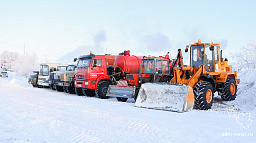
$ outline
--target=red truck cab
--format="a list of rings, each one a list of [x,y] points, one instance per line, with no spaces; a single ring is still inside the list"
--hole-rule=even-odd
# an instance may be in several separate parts
[[[107,67],[109,65],[113,65],[114,61],[116,56],[112,55],[107,55],[109,54],[103,55],[97,55],[91,54],[89,55],[84,55],[79,57],[78,60],[77,68],[75,70],[75,90],[78,95],[82,95],[95,96],[95,91],[97,88],[100,81],[108,81],[110,78],[109,74],[108,76]]]

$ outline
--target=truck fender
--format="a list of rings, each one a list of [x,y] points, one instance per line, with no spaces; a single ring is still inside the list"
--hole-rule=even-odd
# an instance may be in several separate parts
[[[110,76],[108,75],[102,75],[98,77],[96,81],[96,85],[98,85],[98,84],[101,80],[108,81],[111,83],[112,83],[110,79]]]

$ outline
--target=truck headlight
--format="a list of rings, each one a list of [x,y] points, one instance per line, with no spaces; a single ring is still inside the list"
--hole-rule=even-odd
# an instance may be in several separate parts
[[[85,82],[85,85],[88,85],[88,82]]]

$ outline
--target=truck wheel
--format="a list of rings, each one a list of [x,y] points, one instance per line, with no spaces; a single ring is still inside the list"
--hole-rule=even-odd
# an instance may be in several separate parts
[[[76,94],[75,89],[74,87],[69,86],[66,88],[68,93],[71,94]]]
[[[95,95],[95,90],[93,89],[86,89],[88,90],[84,90],[84,92],[87,96],[94,97]]]
[[[204,81],[202,82],[197,83],[193,90],[194,92],[195,99],[195,103],[194,104],[195,108],[202,110],[207,110],[211,108],[213,101],[214,92],[213,94],[213,88],[210,82]]]
[[[140,89],[136,89],[134,97],[135,103],[136,101],[138,96],[139,90]]]
[[[108,88],[110,84],[109,82],[105,81],[100,81],[98,84],[96,91],[96,95],[100,98],[103,99],[107,99],[110,97],[106,96],[108,89]]]
[[[63,92],[63,87],[61,86],[56,86],[56,90],[60,92]]]
[[[116,97],[117,100],[121,102],[125,102],[129,99],[128,98]]]
[[[54,85],[52,84],[50,84],[50,88],[53,90],[56,90]]]
[[[68,93],[67,87],[68,88],[67,86],[63,86],[63,91],[67,93]]]
[[[82,91],[82,88],[75,88],[75,91],[78,96],[83,96],[84,95]]]
[[[226,83],[225,83],[223,88],[222,89],[220,93],[222,99],[226,101],[228,101],[235,100],[237,93],[237,86],[235,81],[232,77],[228,77]]]

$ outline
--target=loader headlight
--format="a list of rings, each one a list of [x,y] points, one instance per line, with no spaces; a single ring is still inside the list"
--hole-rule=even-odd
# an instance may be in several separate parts
[[[88,85],[88,82],[85,82],[85,85]]]

